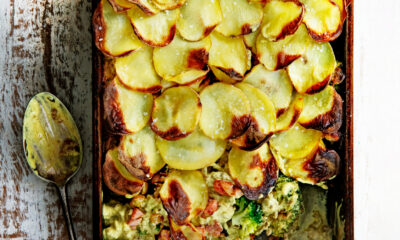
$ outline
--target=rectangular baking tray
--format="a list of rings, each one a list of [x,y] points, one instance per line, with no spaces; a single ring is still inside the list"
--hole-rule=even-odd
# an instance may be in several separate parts
[[[344,231],[346,240],[354,240],[353,178],[353,2],[348,6],[347,17],[341,36],[331,43],[335,53],[336,59],[343,64],[343,69],[346,74],[346,78],[344,82],[339,85],[338,90],[344,101],[343,108],[343,124],[340,131],[343,134],[340,140],[332,146],[339,154],[342,160],[340,173],[334,180],[329,182],[328,201],[328,215],[333,226],[333,217],[335,214],[335,203],[342,203],[341,214],[343,216],[345,225]],[[93,37],[93,87],[92,91],[93,99],[93,181],[94,185],[93,194],[93,239],[102,239],[102,233],[103,229],[102,222],[102,208],[103,190],[102,173],[101,168],[104,155],[104,142],[106,139],[105,134],[102,104],[103,78],[103,67],[104,59],[102,54],[95,46]],[[93,12],[100,0],[92,0]]]

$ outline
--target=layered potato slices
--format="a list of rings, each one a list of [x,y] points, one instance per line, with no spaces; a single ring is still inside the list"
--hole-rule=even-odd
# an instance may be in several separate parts
[[[339,174],[340,158],[335,151],[327,148],[326,143],[339,140],[343,118],[343,100],[335,88],[344,78],[330,42],[338,37],[346,17],[346,3],[342,0],[101,0],[93,15],[95,45],[105,55],[103,101],[102,108],[106,122],[105,131],[107,136],[102,174],[106,187],[115,194],[130,198],[138,194],[154,195],[168,214],[169,227],[156,231],[176,239],[234,239],[230,220],[234,214],[236,203],[241,196],[254,204],[268,198],[275,187],[279,178],[325,187],[327,182]],[[218,202],[230,205],[219,211],[227,211],[224,223],[211,216],[219,207]],[[211,183],[207,173],[211,170],[219,172]]]

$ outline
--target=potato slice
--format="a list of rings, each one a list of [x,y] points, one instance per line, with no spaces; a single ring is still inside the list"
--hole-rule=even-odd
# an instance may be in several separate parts
[[[158,8],[161,10],[171,10],[177,8],[181,6],[185,3],[186,0],[152,0],[153,4]]]
[[[289,105],[288,109],[281,114],[277,119],[275,132],[280,132],[285,131],[293,126],[297,121],[302,111],[303,107],[303,96],[299,94],[295,94],[292,98],[291,104]]]
[[[252,53],[256,54],[257,50],[256,49],[256,41],[258,36],[260,32],[260,28],[255,31],[249,34],[243,36],[243,39],[246,46],[250,49]]]
[[[314,41],[301,58],[294,61],[287,69],[288,73],[293,85],[298,92],[303,94],[306,93],[310,94],[318,92],[325,88],[329,84],[331,77],[335,70],[336,66],[336,62],[334,53],[332,48],[329,43],[319,43]]]
[[[256,45],[257,53],[257,57],[260,62],[269,70],[275,70],[283,68],[287,66],[295,60],[299,58],[306,50],[312,40],[309,36],[306,27],[302,24],[297,30],[294,34],[288,36],[283,39],[276,41],[271,41],[267,39],[261,33],[257,38]]]
[[[192,218],[196,216],[204,210],[208,201],[208,191],[206,183],[200,171],[180,171],[176,170],[169,173],[164,182],[160,190],[160,197],[168,214],[177,224],[182,225],[189,223]]]
[[[108,150],[106,156],[105,161],[102,168],[103,178],[104,182],[109,189],[118,195],[133,196],[139,193],[142,189],[144,182],[131,175],[121,163],[118,159],[118,151],[116,147],[112,149]]]
[[[225,150],[226,142],[222,140],[213,140],[206,136],[204,134],[198,127],[195,131],[186,137],[175,141],[169,141],[158,137],[156,140],[157,147],[164,161],[172,168],[183,170],[193,170],[203,168],[212,164],[218,160],[221,157]]]
[[[98,5],[94,13],[93,18],[93,26],[95,37],[95,43],[98,49],[108,56],[115,57],[122,56],[127,54],[138,49],[143,46],[143,43],[139,40],[135,34],[129,21],[125,14],[120,14],[115,12],[112,7],[107,0],[102,0]]]
[[[242,38],[234,38],[226,37],[218,33],[214,32],[211,35],[212,46],[211,47],[209,57],[209,64],[214,74],[218,80],[230,83],[233,83],[242,80],[246,71],[251,68],[251,54],[249,50],[247,50]]]
[[[278,175],[279,169],[276,162],[269,149],[268,145],[265,142],[261,147],[254,151],[245,151],[235,147],[232,148],[229,154],[228,159],[229,172],[232,178],[241,188],[246,198],[253,200],[257,200],[266,196],[272,189],[275,185]]]
[[[160,10],[153,2],[153,0],[127,0],[129,1],[136,4],[142,11],[148,15],[154,15],[160,12]]]
[[[159,91],[162,87],[160,78],[157,74],[153,66],[153,50],[150,46],[145,46],[140,49],[132,53],[127,56],[118,58],[115,61],[115,67],[116,73],[121,83],[125,85],[126,87],[137,91],[154,93]]]
[[[149,45],[154,46],[162,47],[167,45],[174,39],[176,27],[176,22],[178,18],[179,14],[179,9],[169,10],[163,11],[151,16],[148,15],[144,12],[138,7],[134,7],[127,11],[127,15],[130,19],[132,25],[137,36],[144,42]]]
[[[206,38],[197,42],[190,42],[183,40],[178,34],[168,46],[154,49],[153,58],[155,68],[158,74],[164,79],[168,81],[172,81],[182,85],[186,84],[190,84],[205,78],[209,70],[207,66],[208,58],[208,53],[211,47],[211,38]]]
[[[124,135],[122,138],[118,148],[119,152],[119,158],[121,162],[130,173],[134,176],[142,180],[148,180],[153,177],[153,175],[159,171],[165,164],[157,150],[155,140],[155,135],[148,125],[140,131],[134,134]]]
[[[212,31],[222,20],[222,13],[220,7],[219,1],[211,0],[187,0],[181,8],[181,12],[180,17],[177,22],[177,29],[182,37],[187,40],[192,41],[198,41],[209,35]]]
[[[200,120],[200,127],[206,135],[214,139],[233,139],[243,134],[249,126],[250,122],[250,104],[245,94],[239,89],[231,85],[222,83],[216,83],[205,88],[200,94],[200,98],[202,105],[202,112]]]
[[[109,0],[109,2],[112,6],[115,12],[124,12],[131,8],[135,6],[135,4],[126,0]]]
[[[252,85],[264,92],[273,103],[277,113],[277,116],[280,116],[288,107],[291,101],[293,89],[289,76],[285,70],[270,71],[265,68],[262,64],[258,64],[246,75],[243,81],[244,82]]]
[[[159,97],[154,100],[153,109],[151,120],[151,127],[157,135],[167,140],[177,140],[187,136],[194,131],[199,121],[201,112],[201,104],[198,95],[194,90],[187,86],[183,86],[179,87],[172,87],[163,92]]]
[[[196,81],[196,82],[189,85],[187,86],[189,86],[198,93],[200,93],[203,89],[209,85],[211,81],[210,78],[206,78],[206,79],[200,81]]]
[[[173,219],[170,219],[170,226],[172,239],[187,240],[203,240],[203,236],[201,232],[194,226],[190,223],[183,225],[179,225],[174,222]]]
[[[298,120],[301,125],[307,128],[312,128],[321,131],[325,133],[334,133],[338,131],[341,126],[342,122],[342,108],[343,102],[340,96],[332,86],[327,86],[324,90],[319,93],[314,94],[310,95],[304,95],[304,105],[303,110]]]
[[[288,130],[280,133],[275,134],[271,137],[270,142],[270,146],[280,155],[285,158],[295,159],[304,158],[310,155],[314,151],[316,150],[319,144],[323,137],[322,132],[315,130],[311,129],[307,129],[298,124],[296,124]]]
[[[104,101],[104,109],[109,125],[115,133],[124,134],[139,132],[149,121],[151,113],[153,101],[153,96],[149,93],[143,93],[127,89],[121,84],[117,78],[113,79],[106,88],[103,99]]]
[[[245,0],[220,0],[220,4],[222,12],[223,18],[221,22],[215,29],[218,32],[226,36],[235,36],[248,34],[255,31],[261,23],[263,16],[262,5],[258,3],[252,3]]]
[[[339,6],[334,1],[330,0],[300,0],[304,5],[305,9],[305,13],[303,21],[306,25],[311,37],[318,41],[322,41],[326,42],[335,40],[340,34],[342,30],[343,21],[342,20],[342,12]]]
[[[286,1],[278,0],[272,0],[267,2],[264,8],[264,14],[263,21],[261,27],[261,31],[264,37],[265,38],[271,41],[279,40],[284,38],[288,35],[294,34],[302,22],[303,16],[303,5],[297,0],[290,0]]]
[[[295,159],[285,158],[281,156],[274,151],[271,151],[275,157],[278,164],[279,168],[284,175],[294,178],[298,181],[303,183],[310,184],[323,184],[325,181],[333,179],[338,173],[340,168],[340,158],[338,154],[333,150],[327,150],[321,143],[320,146],[308,156],[304,158]]]
[[[275,130],[276,120],[276,112],[274,106],[272,102],[267,96],[267,95],[260,90],[246,83],[239,83],[235,85],[235,86],[243,91],[249,101],[250,105],[251,122],[249,127],[244,134],[239,137],[235,139],[232,139],[232,143],[241,149],[248,150],[252,150],[257,148],[261,146],[272,134]]]

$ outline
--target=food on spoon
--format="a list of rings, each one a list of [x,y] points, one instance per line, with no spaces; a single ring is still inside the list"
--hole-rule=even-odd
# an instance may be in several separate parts
[[[115,66],[116,74],[121,83],[127,87],[133,90],[144,92],[151,92],[149,93],[158,92],[162,88],[161,83],[161,78],[157,74],[154,68],[153,63],[153,49],[148,46],[143,46],[142,48],[132,53],[127,56],[118,58],[115,61]]]
[[[251,53],[246,47],[242,39],[243,38],[233,38],[227,37],[215,32],[214,31],[211,35],[212,44],[209,55],[209,61],[208,63],[216,78],[221,81],[229,83],[234,83],[243,79],[245,73],[251,66]]]
[[[263,144],[272,134],[275,130],[276,120],[276,112],[274,106],[272,102],[267,96],[267,95],[260,90],[246,83],[239,83],[235,85],[235,86],[243,91],[249,101],[250,105],[250,125],[244,134],[232,140],[233,144],[238,147],[245,150],[252,150],[257,148]]]
[[[103,176],[104,182],[109,189],[118,195],[133,196],[139,193],[142,189],[144,182],[135,177],[129,173],[126,169],[120,162],[118,158],[118,151],[116,147],[107,151],[106,157],[102,169]]]
[[[177,29],[181,36],[185,39],[189,41],[198,41],[209,35],[214,29],[222,20],[222,13],[220,7],[219,1],[213,0],[187,0],[180,10],[181,14],[177,22]]]
[[[310,95],[304,95],[304,104],[303,109],[298,120],[301,125],[307,128],[311,128],[319,130],[325,133],[334,133],[338,131],[342,124],[343,102],[340,96],[332,86],[327,86],[324,90],[318,93]]]
[[[332,75],[335,71],[337,65],[334,53],[332,48],[329,43],[320,43],[313,41],[305,53],[298,59],[288,66],[287,70],[290,78],[294,87],[298,92],[302,94],[306,93],[310,94],[318,92],[324,89],[329,83],[331,79]]]
[[[257,3],[252,3],[246,0],[220,0],[220,4],[222,12],[223,17],[221,23],[214,29],[218,32],[226,36],[235,36],[248,34],[254,31],[258,28],[261,23],[263,16],[262,5]]]
[[[214,140],[204,135],[204,134],[198,127],[193,133],[181,139],[173,141],[169,141],[158,137],[156,143],[159,151],[164,161],[172,168],[184,170],[190,170],[199,169],[208,166],[218,160],[224,152],[226,146],[226,142],[222,140]]]
[[[272,71],[266,69],[262,64],[257,64],[259,65],[254,66],[251,71],[247,74],[243,80],[244,83],[250,84],[264,92],[272,102],[275,108],[277,117],[279,117],[289,106],[291,102],[293,89],[291,82],[286,70],[282,70]]]
[[[281,1],[283,0],[272,0],[267,2],[264,8],[264,16],[263,21],[261,27],[261,32],[265,38],[272,41],[276,41],[284,38],[288,35],[294,34],[302,22],[304,10],[303,9],[303,5],[297,0]]]
[[[153,101],[153,96],[148,93],[144,93],[131,90],[122,85],[116,77],[114,80],[109,83],[105,90],[103,98],[104,102],[104,111],[109,125],[115,133],[124,134],[139,132],[148,122],[150,118]]]
[[[154,15],[148,15],[144,12],[138,7],[134,7],[127,11],[127,15],[129,18],[136,34],[139,38],[141,40],[147,44],[152,46],[156,46],[160,47],[168,45],[174,38],[176,29],[176,22],[178,18],[179,14],[179,9],[169,10],[160,12]]]
[[[259,34],[256,41],[256,45],[257,57],[260,62],[264,65],[266,69],[271,70],[275,70],[284,68],[303,55],[312,40],[309,36],[306,28],[303,23],[297,30],[294,34],[288,36],[283,39],[276,41],[271,41],[264,37],[263,34]]]
[[[179,36],[176,36],[172,42],[168,46],[164,47],[155,48],[153,55],[154,66],[157,73],[165,80],[175,82],[181,85],[187,85],[204,79],[209,70],[207,65],[209,52],[211,45],[211,39],[207,37],[197,42],[191,42],[184,40]]]
[[[229,172],[232,178],[241,188],[246,198],[253,200],[257,200],[265,197],[272,189],[275,185],[278,175],[279,169],[269,149],[268,145],[265,142],[261,147],[253,151],[245,151],[235,147],[232,148],[229,154],[229,158],[228,162]]]
[[[93,17],[93,21],[94,37],[96,46],[100,50],[106,55],[113,57],[123,56],[129,53],[138,49],[144,45],[138,38],[135,34],[129,21],[125,14],[119,13],[114,12],[112,7],[107,0],[102,0],[97,7],[94,13]]]
[[[147,126],[135,134],[124,135],[121,140],[118,148],[119,154],[119,160],[132,175],[142,180],[148,180],[162,168],[165,164],[157,150],[155,140],[155,133]]]
[[[185,137],[190,134],[195,130],[200,118],[201,110],[201,104],[197,93],[189,87],[185,86],[178,87],[173,87],[166,90],[158,97],[154,100],[153,109],[151,120],[151,127],[156,134],[167,140],[177,140]]]
[[[176,170],[169,173],[160,191],[160,197],[166,210],[171,218],[179,225],[183,225],[189,223],[191,219],[201,213],[206,207],[208,200],[208,190],[202,174],[198,171],[180,171]]]
[[[223,140],[236,138],[244,133],[250,125],[250,103],[246,96],[240,89],[228,84],[222,83],[216,83],[205,88],[200,94],[200,98],[202,105],[202,112],[200,120],[200,127],[206,135],[213,139],[221,139]]]

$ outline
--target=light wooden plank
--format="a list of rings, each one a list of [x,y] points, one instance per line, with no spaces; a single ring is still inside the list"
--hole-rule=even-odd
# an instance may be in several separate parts
[[[25,107],[32,96],[41,91],[50,91],[56,94],[67,106],[76,120],[82,136],[84,145],[84,165],[70,185],[71,210],[79,239],[92,239],[92,150],[91,77],[91,40],[90,27],[91,1],[79,0],[60,1],[54,0],[38,0],[34,1],[22,0],[2,0],[0,6],[0,64],[1,68],[0,83],[0,159],[1,163],[0,172],[0,239],[68,239],[61,210],[61,206],[54,187],[39,180],[29,171],[24,159],[22,147],[22,119]]]

